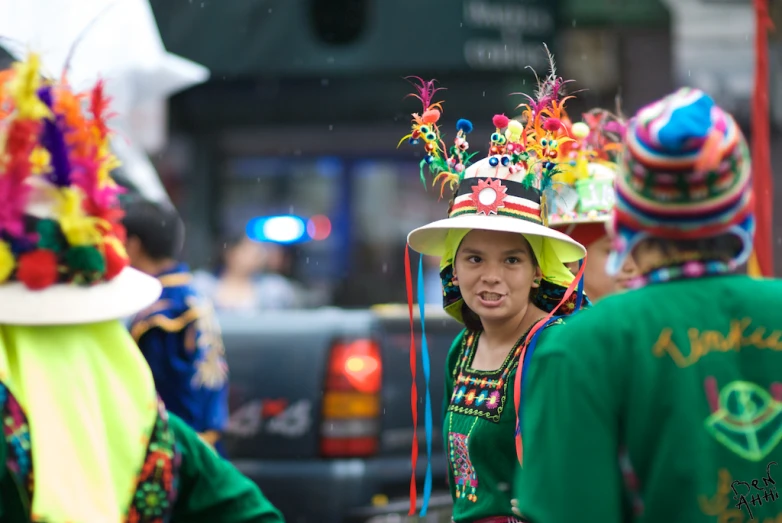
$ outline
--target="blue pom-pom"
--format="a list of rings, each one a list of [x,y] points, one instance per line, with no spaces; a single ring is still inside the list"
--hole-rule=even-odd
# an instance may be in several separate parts
[[[490,166],[495,167],[499,164],[499,159],[496,157],[491,157],[489,160],[489,162]]]
[[[466,134],[470,133],[473,129],[473,125],[471,121],[464,119],[459,119],[456,125],[457,131],[462,131]]]

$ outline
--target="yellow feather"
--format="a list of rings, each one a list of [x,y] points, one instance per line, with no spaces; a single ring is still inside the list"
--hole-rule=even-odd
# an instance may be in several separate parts
[[[12,81],[10,87],[10,91],[19,119],[39,120],[54,117],[49,109],[38,97],[37,92],[41,84],[41,78],[39,74],[40,60],[36,54],[31,54],[26,62],[18,62],[13,65],[16,72],[15,77]]]

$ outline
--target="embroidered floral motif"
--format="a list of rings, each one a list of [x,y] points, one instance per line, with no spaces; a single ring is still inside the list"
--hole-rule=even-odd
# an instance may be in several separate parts
[[[3,430],[7,449],[6,456],[6,466],[11,473],[15,475],[19,485],[25,489],[29,500],[32,499],[33,475],[30,436],[27,419],[18,402],[1,381],[0,383],[0,405],[2,409]]]
[[[469,437],[461,434],[450,432],[449,436],[450,462],[453,468],[453,475],[455,487],[455,493],[457,498],[465,498],[473,502],[477,501],[476,493],[478,484],[476,473],[469,456]]]
[[[169,426],[167,413],[161,400],[158,404],[159,414],[150,438],[150,442],[145,460],[139,475],[136,491],[132,499],[127,518],[127,523],[165,523],[169,521],[172,509],[177,495],[178,473],[182,457],[176,448],[174,435]]]
[[[524,340],[526,335],[522,337],[514,348],[509,354],[502,366],[497,371],[476,371],[469,368],[476,348],[479,336],[473,331],[464,336],[462,357],[455,371],[454,382],[454,387],[449,408],[450,411],[473,416],[481,417],[494,422],[499,422],[507,396],[508,379],[511,373],[517,366]]]

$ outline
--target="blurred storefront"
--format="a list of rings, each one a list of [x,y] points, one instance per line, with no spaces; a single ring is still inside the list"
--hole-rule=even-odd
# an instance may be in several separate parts
[[[330,287],[335,305],[354,306],[404,300],[403,259],[406,233],[416,225],[443,216],[448,202],[432,205],[437,192],[423,190],[419,176],[420,151],[405,144],[394,149],[408,128],[409,114],[420,109],[414,99],[405,99],[411,88],[401,77],[412,74],[438,79],[444,88],[446,127],[462,116],[475,122],[474,148],[482,149],[481,136],[488,139],[491,116],[501,111],[513,116],[522,97],[508,97],[511,92],[530,92],[535,81],[526,66],[545,71],[544,41],[554,51],[561,75],[575,79],[574,89],[585,89],[570,106],[571,115],[596,105],[613,107],[615,95],[620,92],[626,113],[672,88],[671,26],[666,8],[657,0],[599,0],[588,2],[573,0],[443,0],[426,2],[371,0],[274,0],[251,2],[151,1],[167,48],[211,68],[211,81],[174,98],[171,105],[171,140],[155,162],[170,193],[189,224],[188,257],[197,268],[214,265],[224,239],[244,232],[253,217],[290,215],[302,218],[327,217],[329,235],[291,245],[296,254],[295,276],[304,283]],[[346,13],[343,17],[329,17],[334,10]]]

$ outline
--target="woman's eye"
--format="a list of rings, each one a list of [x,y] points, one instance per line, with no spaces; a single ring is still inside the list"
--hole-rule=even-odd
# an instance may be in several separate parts
[[[472,263],[478,263],[481,261],[480,257],[476,256],[471,256],[467,259]]]
[[[514,264],[519,263],[520,261],[520,259],[516,257],[510,257],[507,259],[507,263]]]

